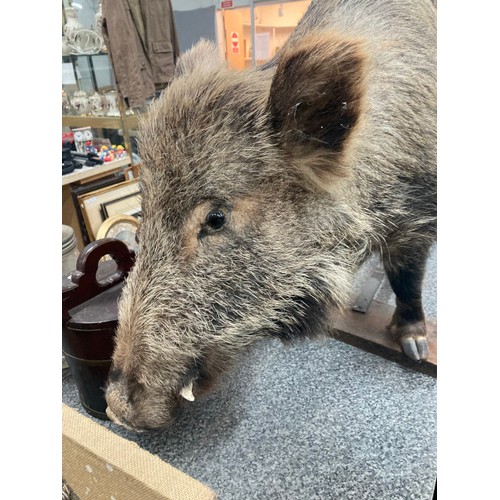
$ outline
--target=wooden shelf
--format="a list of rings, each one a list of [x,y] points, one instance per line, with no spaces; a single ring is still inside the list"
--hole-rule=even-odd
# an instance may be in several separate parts
[[[94,167],[87,167],[83,166],[81,169],[77,169],[72,172],[68,174],[62,175],[62,186],[76,182],[110,171],[110,172],[119,168],[125,167],[131,165],[131,159],[129,155],[125,158],[121,159],[99,165]]]
[[[133,128],[137,127],[138,121],[138,114],[134,115],[130,115],[124,116],[123,121],[120,116],[113,117],[111,116],[89,116],[67,115],[62,115],[62,126],[71,127],[82,127],[89,126],[94,128],[117,129],[124,128],[122,127]]]

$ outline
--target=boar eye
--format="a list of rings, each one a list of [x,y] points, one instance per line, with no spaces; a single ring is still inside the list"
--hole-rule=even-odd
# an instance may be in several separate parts
[[[216,210],[208,213],[205,220],[206,225],[212,230],[217,230],[221,229],[224,225],[226,220],[225,214],[220,210]]]

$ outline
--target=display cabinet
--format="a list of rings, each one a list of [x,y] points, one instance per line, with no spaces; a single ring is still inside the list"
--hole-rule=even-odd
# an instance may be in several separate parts
[[[106,139],[112,144],[122,144],[131,155],[135,148],[134,136],[139,114],[147,109],[128,109],[117,91],[112,66],[101,27],[102,12],[100,0],[87,0],[81,3],[64,0],[62,7],[62,132],[71,132],[74,128],[91,127],[95,137]]]
[[[66,139],[70,141],[71,148],[86,154],[89,142],[78,142],[78,129],[85,129],[92,137],[91,152],[102,155],[101,149],[109,147],[111,151],[127,151],[122,156],[104,159],[102,164],[93,166],[81,166],[73,171],[62,176],[62,222],[74,229],[77,245],[80,250],[88,243],[96,238],[96,227],[107,218],[95,218],[90,225],[80,198],[85,195],[90,196],[107,187],[120,186],[129,182],[133,155],[136,151],[134,137],[139,114],[146,109],[128,109],[121,98],[115,80],[111,60],[101,28],[102,11],[100,0],[86,0],[80,3],[64,0],[62,4],[62,116],[63,152]]]

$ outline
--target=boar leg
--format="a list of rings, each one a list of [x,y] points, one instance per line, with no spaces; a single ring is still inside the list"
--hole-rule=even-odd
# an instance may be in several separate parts
[[[426,330],[425,317],[422,304],[422,285],[428,253],[428,247],[424,248],[415,248],[405,254],[399,254],[397,259],[393,258],[394,254],[386,256],[383,260],[386,273],[391,286],[396,296],[396,308],[389,328],[394,338],[398,340],[405,354],[412,359],[418,361],[428,359],[428,344],[426,336]]]

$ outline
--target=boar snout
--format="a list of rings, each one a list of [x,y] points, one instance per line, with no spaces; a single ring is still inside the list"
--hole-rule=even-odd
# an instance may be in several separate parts
[[[130,406],[125,384],[121,381],[111,382],[106,389],[106,401],[108,405],[105,412],[112,422],[130,429],[132,426],[125,416],[130,414]]]
[[[136,382],[127,381],[124,376],[120,378],[114,375],[113,380],[108,383],[105,394],[107,405],[106,413],[111,421],[128,429],[134,431],[150,430],[163,427],[171,421],[170,413],[165,412],[162,407],[161,415],[156,412],[151,412],[151,402],[144,389],[141,385]],[[146,406],[149,406],[150,411],[147,411]],[[159,398],[155,398],[157,402]],[[167,408],[166,404],[163,408]]]
[[[128,429],[134,431],[152,430],[162,428],[168,425],[173,417],[172,412],[183,402],[196,400],[193,391],[193,381],[185,384],[168,394],[168,390],[155,391],[143,385],[132,377],[125,376],[121,370],[111,369],[105,394],[107,404],[106,413],[111,421]]]
[[[122,379],[109,383],[106,392],[106,401],[108,405],[105,412],[111,421],[130,430],[137,430],[145,428],[145,422],[138,422],[137,414],[131,401],[136,400],[136,395],[129,389],[128,384]]]

